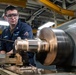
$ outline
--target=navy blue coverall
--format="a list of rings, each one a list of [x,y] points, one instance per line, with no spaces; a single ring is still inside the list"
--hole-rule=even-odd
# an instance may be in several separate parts
[[[32,29],[31,26],[26,23],[22,22],[19,20],[18,23],[15,28],[12,34],[10,31],[10,27],[7,27],[7,28],[3,30],[1,37],[3,39],[15,41],[17,38],[17,37],[21,37],[21,39],[26,39],[24,38],[30,39],[34,38],[33,37]],[[1,42],[1,49],[0,50],[5,50],[7,52],[11,51],[13,48],[13,43],[12,42],[2,41]],[[32,65],[34,65],[34,58],[33,60],[34,53],[27,52],[27,54],[29,58],[29,63]],[[25,57],[25,59],[26,59],[26,58]]]

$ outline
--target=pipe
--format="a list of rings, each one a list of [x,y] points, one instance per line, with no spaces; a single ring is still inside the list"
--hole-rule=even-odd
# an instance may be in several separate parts
[[[68,3],[72,3],[76,2],[76,0],[67,0]]]
[[[76,16],[74,11],[72,10],[67,10],[60,7],[51,2],[52,1],[46,0],[38,0],[49,8],[52,9],[52,10],[57,12],[58,13],[62,14],[63,15],[74,16],[72,17]]]

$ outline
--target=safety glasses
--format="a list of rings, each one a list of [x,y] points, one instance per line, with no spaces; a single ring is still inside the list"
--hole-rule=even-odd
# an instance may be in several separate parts
[[[19,15],[17,14],[9,14],[5,16],[9,18],[13,17],[17,17]]]

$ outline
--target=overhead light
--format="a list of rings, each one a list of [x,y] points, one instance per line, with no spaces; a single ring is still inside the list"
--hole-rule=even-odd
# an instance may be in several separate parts
[[[3,26],[9,26],[9,23],[6,21],[0,20],[0,25]]]
[[[45,27],[49,27],[54,25],[56,23],[52,22],[48,22],[43,25],[37,28],[39,29],[39,30]]]

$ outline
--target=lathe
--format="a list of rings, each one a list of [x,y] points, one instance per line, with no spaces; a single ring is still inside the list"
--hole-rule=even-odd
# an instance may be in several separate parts
[[[49,28],[44,28],[38,31],[37,36],[37,38],[33,39],[27,39],[23,40],[20,38],[19,37],[16,41],[15,39],[14,46],[14,48],[16,52],[17,53],[21,51],[28,51],[36,53],[36,61],[40,62],[43,65],[49,66],[52,65],[56,65],[56,67],[57,71],[61,71],[59,70],[63,69],[62,72],[71,72],[75,73],[75,75],[76,75],[76,24],[75,25],[76,19],[75,19],[71,21],[66,23],[62,26],[59,27],[55,29]],[[23,65],[21,56],[20,55],[20,59],[18,58],[16,58],[15,62],[16,65]],[[16,60],[19,59],[19,64]],[[3,62],[6,63],[6,61]],[[63,74],[66,75],[68,74]]]

